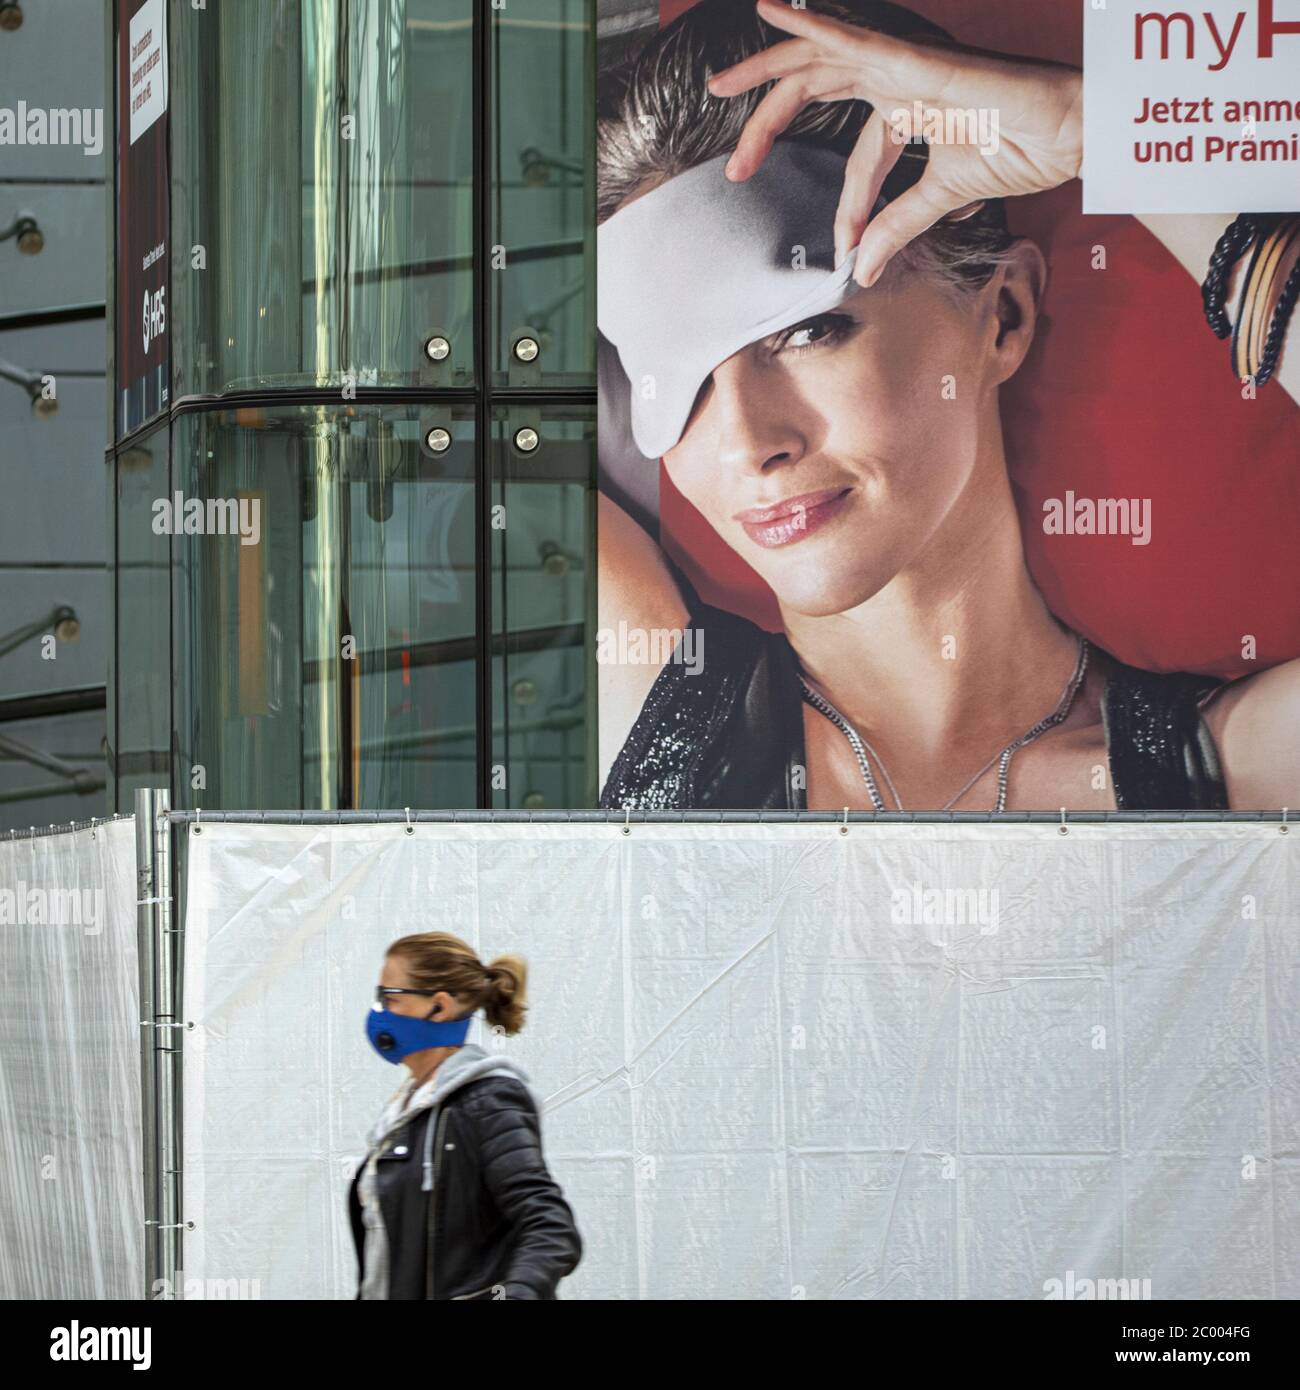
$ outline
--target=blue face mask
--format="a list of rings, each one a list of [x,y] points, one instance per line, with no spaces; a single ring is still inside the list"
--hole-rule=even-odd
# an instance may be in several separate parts
[[[471,1016],[445,1022],[397,1014],[374,1005],[367,1016],[366,1033],[371,1044],[384,1060],[396,1064],[410,1054],[430,1048],[463,1045],[471,1022]]]

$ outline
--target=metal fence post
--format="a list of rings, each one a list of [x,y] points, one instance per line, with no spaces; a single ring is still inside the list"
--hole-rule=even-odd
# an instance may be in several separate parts
[[[181,1243],[179,1189],[180,1172],[178,1127],[181,1044],[176,1002],[177,994],[169,792],[164,789],[141,789],[134,792],[137,872],[137,930],[140,978],[143,1183],[145,1210],[145,1299],[151,1298],[157,1280],[174,1296]]]
[[[159,1214],[158,1189],[155,1027],[156,934],[152,899],[156,896],[152,828],[156,811],[155,791],[138,789],[134,795],[137,902],[137,938],[139,991],[141,1095],[144,1219],[144,1299],[148,1299],[158,1271],[159,1249]]]

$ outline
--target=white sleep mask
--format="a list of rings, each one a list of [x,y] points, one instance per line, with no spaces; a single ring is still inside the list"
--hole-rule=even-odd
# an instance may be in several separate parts
[[[717,366],[747,345],[839,305],[859,288],[852,279],[854,253],[834,265],[833,228],[847,161],[833,150],[780,140],[748,181],[732,182],[723,172],[729,156],[725,154],[673,177],[618,211],[598,228],[598,327],[617,350],[630,384],[632,436],[642,455],[657,460],[679,441],[701,386]]]

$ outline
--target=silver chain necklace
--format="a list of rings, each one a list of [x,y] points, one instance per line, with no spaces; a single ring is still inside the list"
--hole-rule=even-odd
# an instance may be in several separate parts
[[[1010,763],[1014,753],[1066,718],[1083,681],[1087,668],[1089,645],[1086,639],[1080,638],[1076,668],[1054,711],[1038,722],[986,762],[972,778],[940,809],[948,811],[995,762],[999,764],[997,797],[993,811],[1004,812]],[[801,674],[800,681],[804,700],[841,731],[853,751],[874,808],[879,812],[887,809],[881,797],[867,757],[868,749],[877,763],[899,810],[904,808],[882,759],[849,722],[824,696],[812,689]]]

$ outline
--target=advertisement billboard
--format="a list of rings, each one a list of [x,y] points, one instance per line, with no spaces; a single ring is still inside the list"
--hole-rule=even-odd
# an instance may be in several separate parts
[[[1300,504],[1300,349],[1285,340],[1300,283],[1300,164],[1289,160],[1300,111],[1281,95],[1300,48],[1300,27],[1275,6],[1212,6],[1188,26],[1136,4],[911,2],[720,0],[638,7],[614,0],[601,7],[597,144],[601,487],[599,660],[602,804],[610,809],[1203,810],[1288,806],[1300,790],[1300,630],[1295,533]],[[1243,164],[1270,159],[1269,212]],[[1198,140],[1185,163],[1173,137],[1175,115]]]

